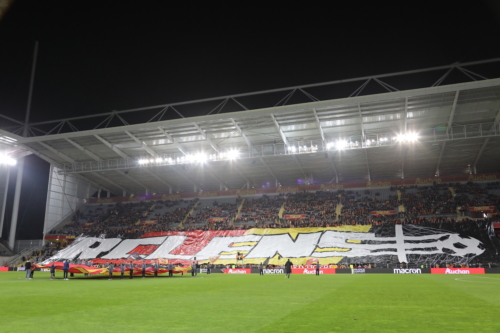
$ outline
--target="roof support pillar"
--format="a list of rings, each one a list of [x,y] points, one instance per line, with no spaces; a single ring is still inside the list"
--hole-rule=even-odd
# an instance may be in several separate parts
[[[367,149],[364,149],[366,162],[367,167],[368,179],[370,182],[371,180],[371,174],[370,169],[368,156],[367,151]]]
[[[212,141],[204,131],[200,128],[198,124],[194,123],[193,124],[200,133],[210,145],[217,153],[218,151],[219,153],[220,149],[217,144]]]
[[[6,172],[2,171],[2,173],[0,173],[0,183],[1,181],[0,188],[4,185],[5,189],[3,194],[3,199],[0,203],[0,237],[2,236],[2,232],[3,228],[5,211],[6,207],[6,202],[8,193],[9,181],[11,167],[5,166]],[[2,168],[1,166],[0,169]]]
[[[458,99],[460,90],[457,90],[455,96],[452,106],[449,118],[448,120],[446,132],[447,136],[448,136],[450,131],[454,116]]]
[[[12,212],[9,239],[8,243],[11,250],[14,250],[16,237],[17,225],[19,209],[21,189],[22,185],[24,165],[24,158],[19,160],[18,159],[17,168],[17,173],[16,182]]]
[[[360,123],[362,135],[363,139],[365,136],[365,131],[364,126],[363,119],[361,111],[360,103],[358,103],[358,112],[360,120]]]
[[[242,130],[240,127],[232,117],[231,120],[233,124],[237,130],[243,138],[247,144],[250,149],[251,149],[252,146],[250,141],[246,135]]]
[[[321,123],[318,116],[315,108],[312,109],[315,117],[316,123],[318,127],[319,131],[323,141],[327,141],[326,140],[323,129],[322,128]]]
[[[275,126],[277,129],[281,138],[287,147],[289,145],[288,141],[282,130],[275,117],[272,113],[271,116],[271,117]]]
[[[405,161],[406,149],[402,149],[402,157],[401,174],[401,179],[404,179],[405,178],[404,169],[405,165]]]
[[[129,132],[128,131],[124,131],[126,134],[136,142],[141,145],[141,149],[142,148],[148,152],[151,156],[155,157],[159,157],[160,156],[143,141],[139,139]]]
[[[440,165],[442,158],[442,156],[444,152],[446,145],[446,141],[443,141],[440,152],[436,168],[435,176],[440,176]]]
[[[408,105],[408,97],[405,98],[405,103],[403,117],[403,133],[406,133],[408,129],[407,123]]]
[[[117,148],[112,144],[98,135],[94,135],[94,137],[95,137],[103,143],[121,157],[125,159],[129,158],[128,157],[124,152]]]
[[[150,170],[149,169],[148,167],[145,167],[141,169],[143,170],[149,174],[158,181],[163,184],[169,187],[169,193],[172,193],[172,190],[173,186],[169,183]]]
[[[490,138],[486,138],[483,143],[473,163],[473,173],[476,174],[477,174],[477,164],[483,153],[485,148],[490,140]]]
[[[187,155],[187,153],[183,148],[178,142],[178,141],[169,134],[162,128],[160,126],[159,130],[165,135],[167,139],[171,141],[178,150],[185,155]]]
[[[277,184],[280,183],[278,177],[276,177],[275,173],[271,170],[269,166],[261,156],[260,159],[263,164],[271,175],[273,176],[276,181]]]

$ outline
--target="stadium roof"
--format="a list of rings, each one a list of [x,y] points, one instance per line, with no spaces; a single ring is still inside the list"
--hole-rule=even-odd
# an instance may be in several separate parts
[[[175,191],[186,192],[268,186],[367,180],[420,177],[482,172],[495,172],[499,171],[500,159],[497,150],[500,146],[500,79],[492,79],[450,85],[403,91],[393,91],[381,94],[320,101],[310,95],[311,102],[235,112],[169,120],[152,120],[146,123],[129,125],[117,111],[102,116],[103,121],[93,130],[77,131],[69,120],[61,120],[55,128],[41,136],[23,137],[0,129],[0,137],[14,139],[17,145],[56,165],[62,173],[79,174],[117,195]],[[159,109],[159,119],[169,107],[178,112],[171,104],[135,110]],[[112,119],[119,119],[124,126],[106,127]],[[72,132],[54,134],[64,127],[71,128]],[[238,100],[230,99],[244,108]]]

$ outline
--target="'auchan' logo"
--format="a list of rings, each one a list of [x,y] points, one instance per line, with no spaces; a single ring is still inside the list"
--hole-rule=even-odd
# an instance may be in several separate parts
[[[436,183],[440,183],[442,182],[441,178],[416,178],[415,183],[416,184],[431,184],[435,182]]]
[[[366,183],[366,187],[384,187],[393,185],[390,183],[392,182],[385,182],[381,181],[375,182],[369,181]]]
[[[474,181],[491,180],[495,180],[497,179],[496,175],[469,175],[468,180],[469,181]]]
[[[226,269],[226,272],[224,273],[233,274],[246,274],[248,273],[246,269]]]
[[[316,274],[316,270],[312,270],[304,269],[303,274]],[[323,274],[322,270],[320,270],[319,274]]]
[[[451,269],[447,268],[445,272],[445,274],[470,274],[470,270],[466,269]]]

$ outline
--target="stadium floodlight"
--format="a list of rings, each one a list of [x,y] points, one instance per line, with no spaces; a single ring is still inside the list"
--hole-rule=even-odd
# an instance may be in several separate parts
[[[335,145],[338,150],[342,150],[346,148],[347,148],[348,144],[349,143],[345,140],[338,140],[335,144]]]
[[[198,153],[200,154],[196,154],[196,161],[200,163],[204,163],[206,162],[208,158],[206,154],[202,153]]]
[[[408,140],[409,142],[413,142],[418,140],[419,135],[418,134],[413,132],[414,133],[409,133],[407,134]]]
[[[418,133],[412,132],[407,132],[409,133],[400,134],[399,133],[395,139],[400,142],[413,142],[417,141],[419,136]]]
[[[17,164],[17,161],[14,159],[6,155],[2,154],[0,154],[0,165],[6,165],[13,166]]]
[[[236,149],[231,149],[226,153],[227,159],[231,160],[235,160],[239,158],[239,151]]]
[[[206,154],[202,153],[199,153],[195,154],[191,154],[186,156],[186,162],[189,163],[204,163],[207,161],[208,157]]]

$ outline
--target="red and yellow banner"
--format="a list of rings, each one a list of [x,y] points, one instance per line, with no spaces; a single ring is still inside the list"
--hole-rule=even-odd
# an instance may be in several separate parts
[[[396,214],[396,211],[394,210],[387,210],[383,211],[373,211],[369,214],[374,215],[392,215]]]
[[[492,212],[496,211],[496,207],[494,206],[478,206],[474,207],[468,207],[468,210],[471,211],[479,211],[488,212]]]
[[[290,220],[302,219],[307,217],[307,215],[305,214],[291,214],[287,215],[284,215],[284,218]]]
[[[45,235],[45,240],[65,240],[63,239],[74,240],[75,238],[75,236],[73,235],[47,235],[46,237]]]
[[[228,219],[225,217],[217,217],[213,218],[209,218],[208,221],[211,222],[220,222],[225,221]]]
[[[109,275],[109,268],[99,268],[81,265],[70,264],[68,272],[76,274],[83,274],[98,275],[100,274]],[[130,275],[130,261],[122,260],[103,260],[95,259],[91,261],[95,264],[107,264],[112,263],[114,264],[113,275],[121,275],[121,269],[119,265],[122,263],[126,264],[125,269],[126,274]],[[46,269],[50,269],[53,263],[56,271],[62,272],[64,263],[62,262],[54,262],[46,265],[35,265],[35,268]],[[142,261],[133,261],[133,275],[142,275]],[[191,268],[188,266],[183,267],[174,267],[173,272],[176,274],[189,272]],[[148,266],[145,271],[145,275],[152,276],[154,275],[155,271],[154,267]],[[158,267],[158,274],[166,274],[170,271],[164,267]],[[146,262],[149,264],[153,264],[156,262],[151,260]]]
[[[157,224],[158,221],[156,220],[149,220],[145,221],[141,221],[141,224],[144,225],[150,225]]]

